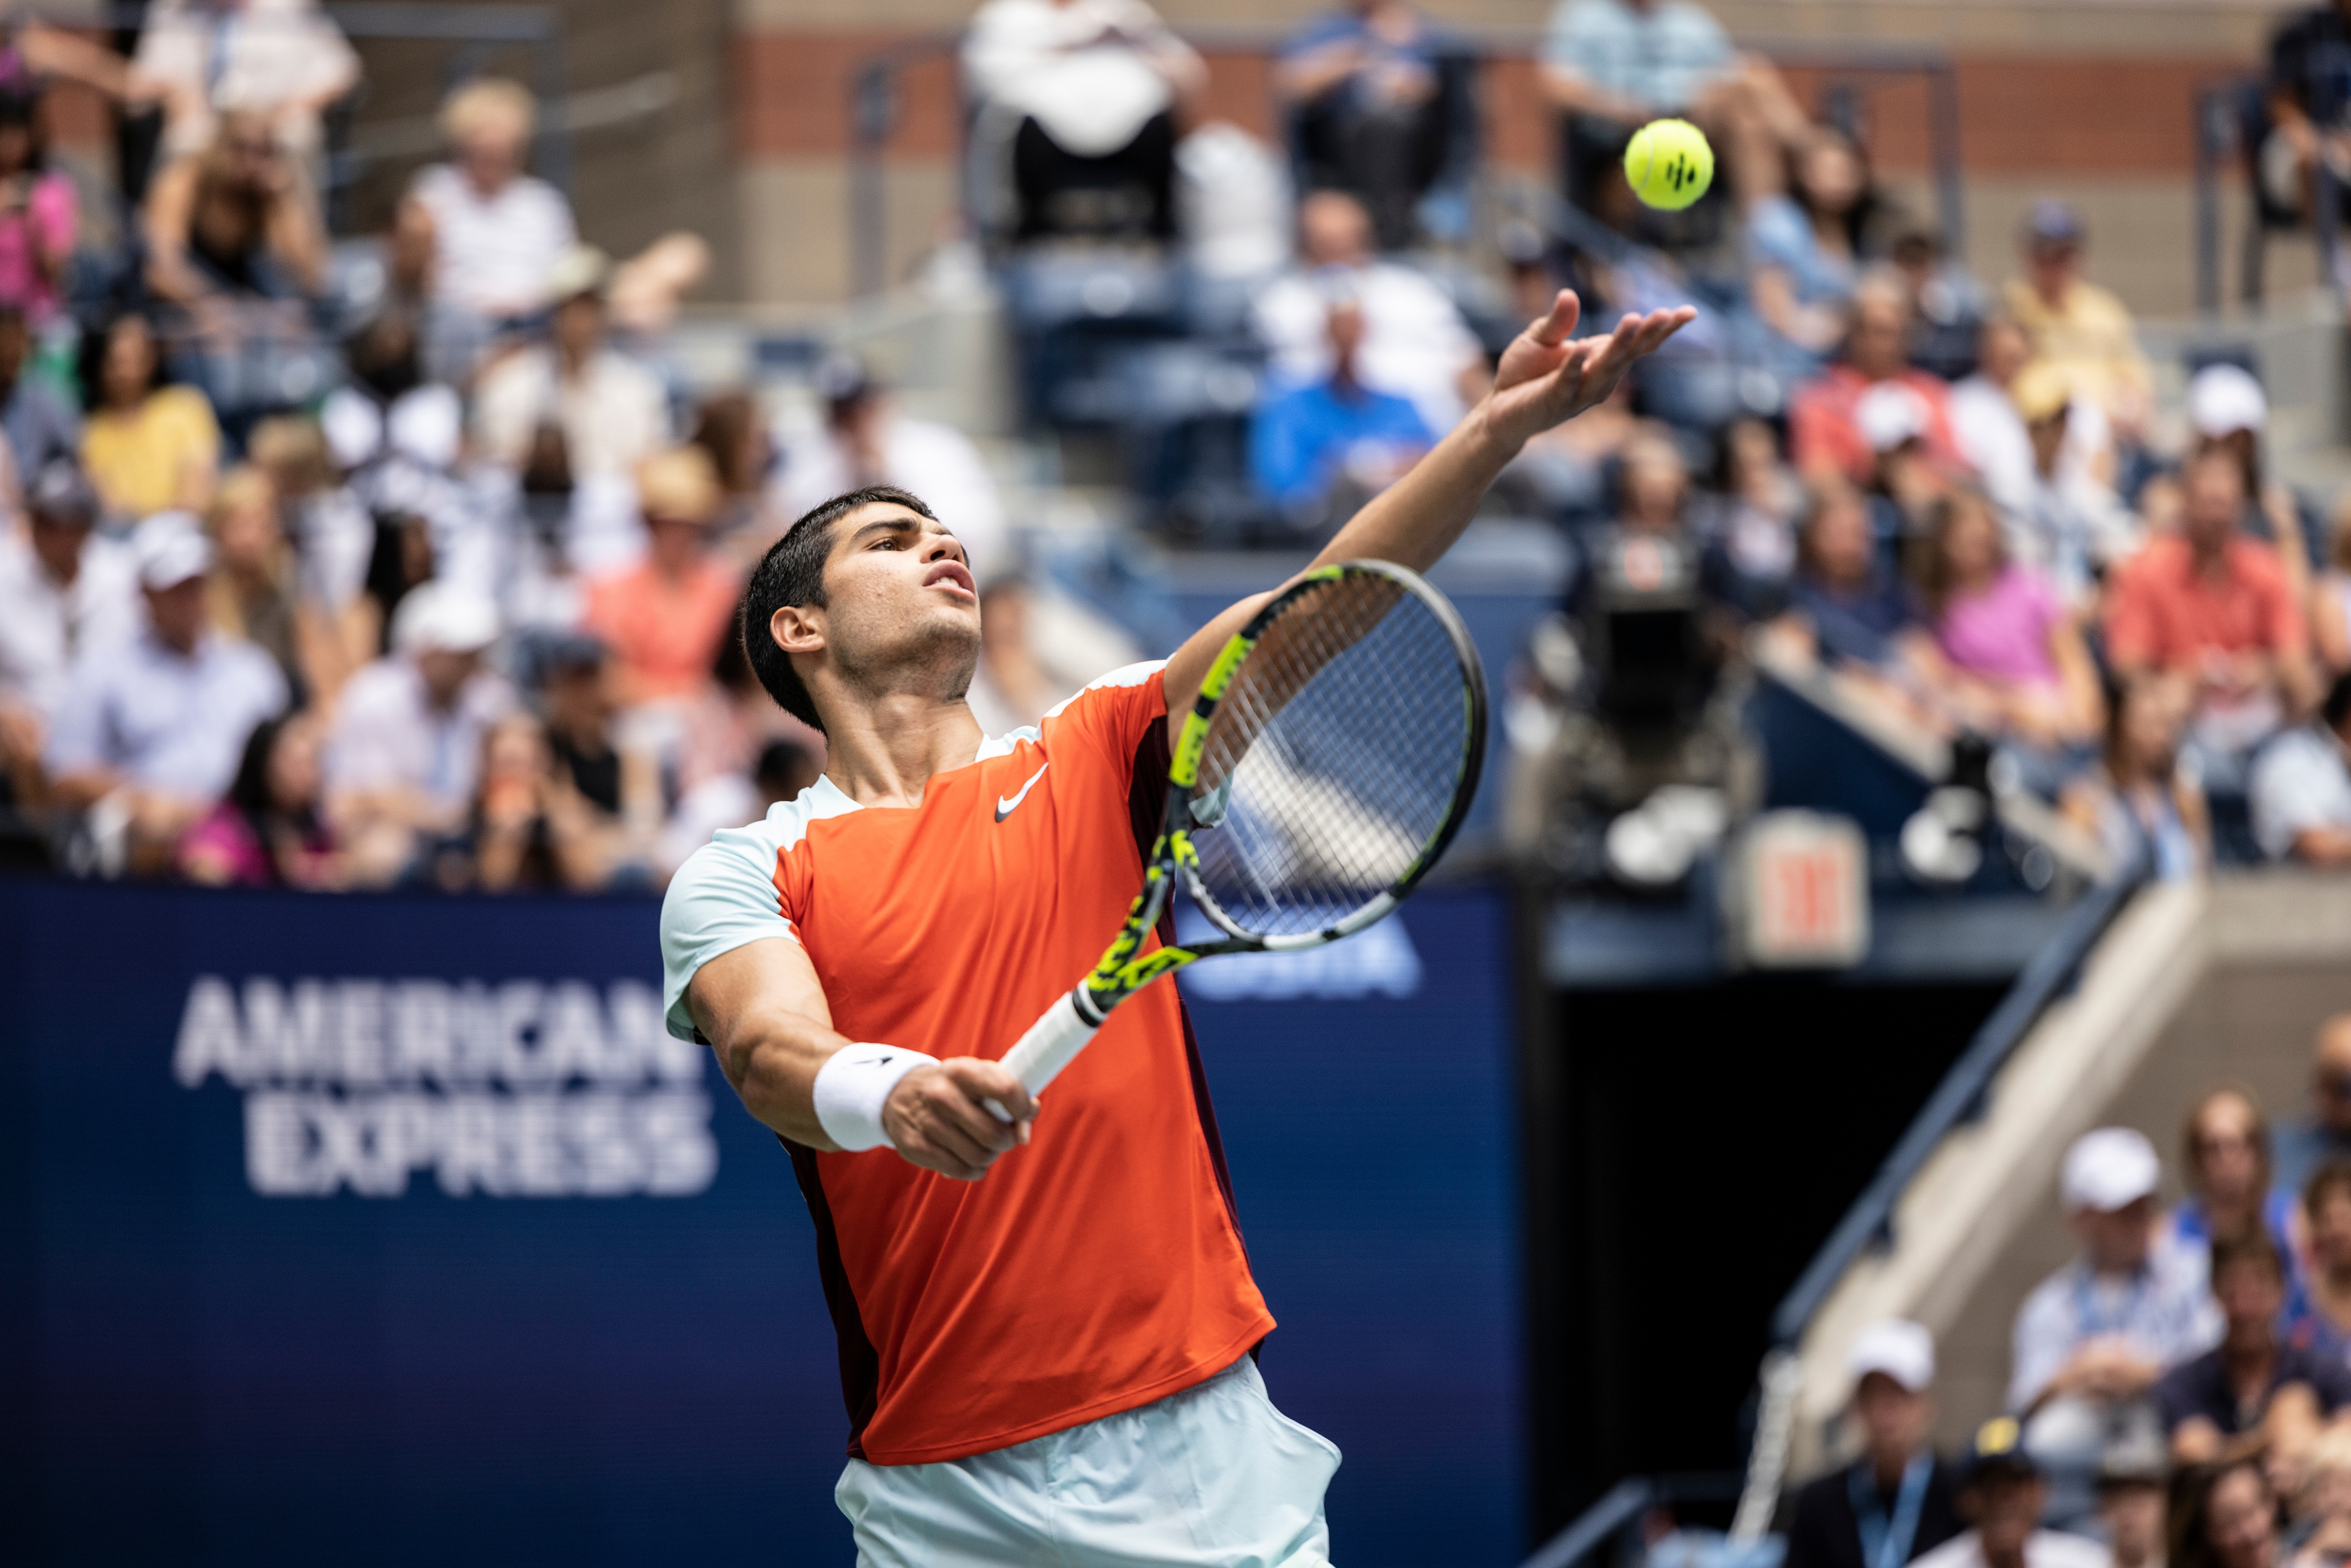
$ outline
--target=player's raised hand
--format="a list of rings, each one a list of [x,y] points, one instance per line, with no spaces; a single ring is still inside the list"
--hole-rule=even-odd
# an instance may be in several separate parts
[[[914,1165],[957,1180],[978,1180],[1000,1155],[1029,1139],[1038,1105],[1018,1079],[998,1062],[973,1058],[953,1058],[910,1071],[893,1088],[882,1109],[882,1125],[901,1155]],[[1013,1120],[1001,1121],[983,1103],[990,1099],[1004,1107]]]
[[[1637,360],[1654,351],[1697,314],[1691,306],[1624,317],[1611,335],[1575,340],[1572,336],[1580,318],[1581,303],[1573,290],[1561,289],[1549,314],[1534,321],[1508,346],[1500,359],[1486,416],[1495,433],[1515,445],[1603,401]]]

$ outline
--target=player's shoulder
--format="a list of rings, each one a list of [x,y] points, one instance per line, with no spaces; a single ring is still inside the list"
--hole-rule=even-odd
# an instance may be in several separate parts
[[[687,863],[706,855],[741,860],[762,869],[763,874],[772,875],[778,859],[799,844],[816,822],[861,810],[859,805],[828,778],[822,776],[792,799],[777,802],[765,816],[742,827],[718,830]]]
[[[1106,673],[1053,707],[1043,716],[1050,721],[1079,704],[1122,700],[1118,696],[1099,694],[1134,694],[1153,685],[1165,670],[1165,659],[1137,662]]]

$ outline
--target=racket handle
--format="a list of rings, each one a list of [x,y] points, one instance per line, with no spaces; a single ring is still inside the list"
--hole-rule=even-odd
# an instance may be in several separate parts
[[[1075,990],[1058,998],[1000,1061],[1032,1094],[1041,1092],[1091,1040],[1099,1026],[1087,1020],[1079,1010]],[[991,1099],[986,1102],[988,1110],[1001,1121],[1012,1119],[999,1103]]]

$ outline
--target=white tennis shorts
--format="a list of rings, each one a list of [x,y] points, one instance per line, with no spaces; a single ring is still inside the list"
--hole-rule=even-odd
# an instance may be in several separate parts
[[[1202,1384],[1144,1406],[998,1450],[952,1461],[895,1467],[852,1459],[836,1488],[836,1502],[852,1524],[860,1568],[1329,1568],[1323,1493],[1342,1458],[1334,1444],[1274,1409],[1254,1362],[1247,1355]]]

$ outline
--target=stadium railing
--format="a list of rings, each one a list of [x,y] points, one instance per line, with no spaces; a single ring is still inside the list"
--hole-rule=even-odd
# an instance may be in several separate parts
[[[2076,900],[2054,935],[2031,960],[1982,1026],[1773,1313],[1772,1347],[1762,1363],[1756,1428],[1743,1481],[1714,1472],[1625,1479],[1522,1563],[1522,1568],[1578,1568],[1611,1549],[1620,1552],[1651,1509],[1677,1502],[1740,1499],[1731,1538],[1752,1541],[1766,1533],[1784,1485],[1799,1371],[1794,1350],[1839,1280],[1866,1251],[1891,1243],[1897,1202],[1948,1134],[1983,1113],[1994,1078],[2051,1006],[2060,998],[2150,872],[2144,852]]]

